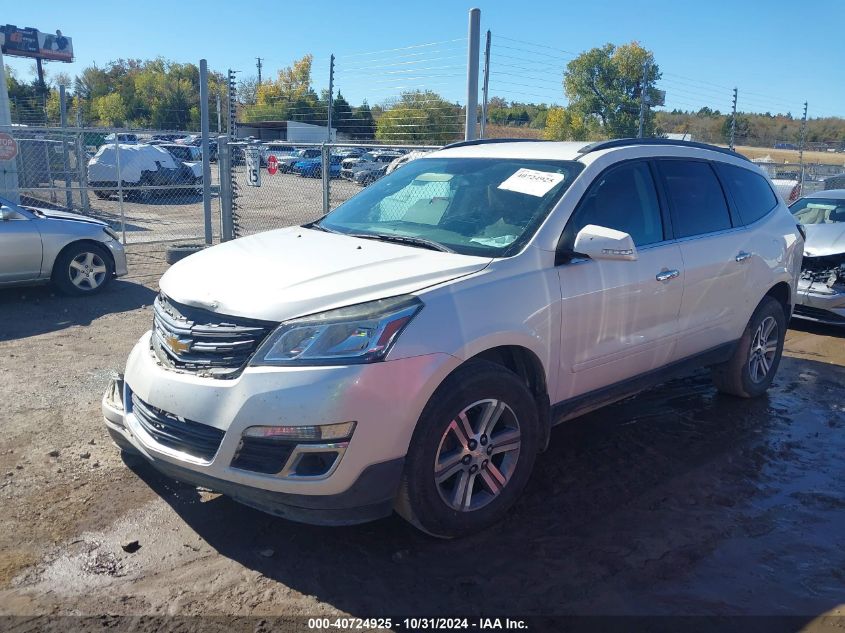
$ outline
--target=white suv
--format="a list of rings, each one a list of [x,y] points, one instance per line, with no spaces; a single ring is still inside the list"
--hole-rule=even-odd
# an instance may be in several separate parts
[[[499,519],[517,499],[529,479],[536,455],[547,445],[550,427],[696,366],[709,366],[718,390],[741,397],[759,396],[769,387],[780,361],[786,325],[794,304],[803,248],[802,234],[764,175],[745,158],[718,147],[661,140],[618,140],[594,144],[537,142],[471,142],[455,144],[412,162],[375,183],[315,223],[258,234],[210,248],[177,263],[162,277],[153,326],[130,353],[124,379],[117,379],[103,398],[108,429],[121,449],[136,452],[173,477],[222,492],[246,504],[288,518],[322,524],[354,523],[382,517],[394,510],[427,533],[450,538],[479,530]]]

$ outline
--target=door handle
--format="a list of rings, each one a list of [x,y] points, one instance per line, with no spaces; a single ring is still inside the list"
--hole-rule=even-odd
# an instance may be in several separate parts
[[[735,257],[735,261],[739,263],[745,262],[747,260],[752,257],[752,253],[747,252],[743,251],[740,251]]]
[[[680,274],[678,270],[664,270],[656,275],[656,280],[662,282],[666,282],[672,279],[677,278]]]

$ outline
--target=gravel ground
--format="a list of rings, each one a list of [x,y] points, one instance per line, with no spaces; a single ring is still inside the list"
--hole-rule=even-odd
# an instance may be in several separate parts
[[[137,246],[130,249],[130,275],[94,299],[67,299],[45,288],[0,290],[0,504],[0,615],[291,615],[478,614],[488,615],[611,614],[794,615],[811,630],[823,630],[818,615],[845,612],[845,432],[845,330],[792,324],[778,379],[767,397],[748,402],[717,395],[702,371],[556,428],[550,449],[541,456],[525,497],[504,522],[479,535],[457,541],[436,541],[415,531],[395,516],[370,525],[325,529],[292,523],[240,506],[226,498],[169,481],[138,460],[121,458],[102,425],[99,403],[111,370],[121,368],[134,342],[149,326],[158,279],[166,267],[161,249]],[[15,630],[36,630],[44,621],[14,620]],[[154,630],[148,620],[133,630]]]

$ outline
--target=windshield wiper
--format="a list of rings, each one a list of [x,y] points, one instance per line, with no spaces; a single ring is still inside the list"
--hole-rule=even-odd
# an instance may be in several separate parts
[[[417,237],[388,234],[346,234],[355,237],[365,239],[372,239],[381,241],[392,242],[434,250],[443,252],[454,253],[455,251],[437,242],[423,238]]]
[[[330,229],[326,227],[319,223],[319,221],[316,221],[303,225],[304,228],[314,229],[325,232],[336,234],[342,234],[341,232]]]

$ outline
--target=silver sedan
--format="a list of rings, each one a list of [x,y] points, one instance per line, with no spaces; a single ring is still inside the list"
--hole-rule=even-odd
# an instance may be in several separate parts
[[[41,284],[52,282],[63,292],[74,295],[86,295],[98,292],[114,278],[127,274],[126,256],[117,234],[103,222],[72,213],[19,205],[0,197],[0,287]]]

